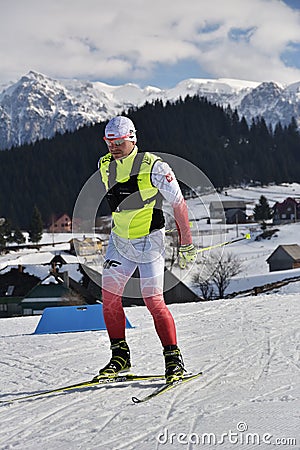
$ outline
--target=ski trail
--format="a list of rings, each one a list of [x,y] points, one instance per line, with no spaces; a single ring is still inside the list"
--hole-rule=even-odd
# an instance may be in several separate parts
[[[179,346],[182,350],[187,370],[194,372],[202,369],[203,375],[190,383],[178,387],[144,404],[137,405],[131,404],[131,397],[143,394],[155,388],[154,383],[131,384],[118,387],[76,392],[7,405],[0,408],[0,448],[8,450],[35,450],[40,447],[49,450],[138,450],[197,448],[191,444],[181,445],[175,440],[179,433],[187,434],[213,432],[219,437],[230,429],[236,431],[237,421],[244,421],[248,424],[249,432],[266,433],[284,437],[299,437],[299,418],[300,390],[299,373],[300,363],[299,296],[289,296],[283,300],[280,296],[267,296],[204,304],[174,305],[174,317],[178,317]],[[7,338],[8,345],[3,346],[2,356],[1,394],[35,391],[84,379],[106,361],[109,352],[105,335],[100,333],[80,334],[74,335],[33,337],[28,335],[17,338]],[[145,373],[163,371],[163,360],[160,344],[156,339],[151,321],[144,308],[132,308],[128,313],[136,328],[127,333],[136,366],[135,372]],[[166,428],[169,433],[175,433],[174,443],[159,444],[158,439]],[[221,449],[233,450],[227,441]],[[71,351],[64,352],[64,346]],[[26,369],[25,378],[22,365]]]
[[[60,406],[62,407],[57,407],[57,406],[53,408],[49,411],[39,415],[33,420],[31,415],[30,420],[25,423],[11,435],[10,436],[10,441],[18,437],[24,439],[35,433],[36,429],[36,425],[39,430],[45,421],[47,428],[51,423],[51,417],[52,419],[59,414],[59,417],[64,417],[64,413],[69,409],[73,409],[76,404],[80,403],[80,398],[74,400],[67,404]],[[39,410],[37,405],[36,410],[37,411]],[[12,416],[9,420],[13,420]]]
[[[274,398],[274,394],[279,395],[277,394],[281,394],[281,393],[285,395],[287,392],[292,390],[293,389],[291,385],[283,385],[270,391],[265,392],[262,394],[257,396],[250,399],[251,402],[258,402],[263,401],[267,399],[267,397],[272,396],[270,397]]]

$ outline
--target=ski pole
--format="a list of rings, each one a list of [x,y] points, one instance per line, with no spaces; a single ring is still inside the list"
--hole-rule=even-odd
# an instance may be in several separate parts
[[[216,248],[228,245],[245,239],[251,239],[251,237],[250,233],[249,233],[244,236],[243,237],[234,239],[229,241],[225,241],[221,243],[206,247],[198,249],[197,251],[198,253],[202,252]]]

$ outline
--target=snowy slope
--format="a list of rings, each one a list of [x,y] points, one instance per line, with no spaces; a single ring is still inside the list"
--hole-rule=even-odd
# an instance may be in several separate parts
[[[187,368],[192,371],[203,370],[202,378],[145,404],[135,405],[131,402],[131,396],[141,396],[151,391],[158,383],[109,386],[83,392],[69,393],[17,403],[0,407],[0,448],[4,450],[55,450],[170,449],[218,448],[222,449],[245,448],[270,449],[279,441],[286,444],[291,438],[297,441],[296,445],[281,445],[285,449],[300,449],[299,415],[300,401],[299,294],[273,295],[250,298],[170,306],[177,323],[179,340]],[[38,321],[37,317],[22,318],[2,319],[1,324],[1,399],[7,398],[6,394],[17,395],[35,392],[92,377],[109,358],[108,343],[105,331],[54,335],[31,335]],[[135,373],[160,373],[163,369],[161,350],[150,316],[143,306],[126,309],[127,317],[136,328],[128,331],[127,337],[131,348]]]

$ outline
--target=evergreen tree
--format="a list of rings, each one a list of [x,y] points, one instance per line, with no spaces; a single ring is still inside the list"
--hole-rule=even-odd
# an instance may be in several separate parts
[[[42,239],[43,229],[43,223],[42,219],[41,214],[37,207],[35,205],[32,216],[30,227],[28,231],[29,235],[29,238],[30,242],[37,243]]]
[[[254,210],[254,219],[257,221],[262,221],[267,220],[272,218],[273,214],[272,208],[269,205],[268,201],[265,196],[262,195],[259,200],[259,203],[255,205]]]
[[[14,242],[18,244],[24,244],[26,240],[19,227],[15,227],[15,230],[13,236],[13,242]]]
[[[3,238],[5,241],[5,243],[12,243],[13,241],[12,230],[11,221],[8,219],[6,219],[2,225],[1,229],[1,233]]]

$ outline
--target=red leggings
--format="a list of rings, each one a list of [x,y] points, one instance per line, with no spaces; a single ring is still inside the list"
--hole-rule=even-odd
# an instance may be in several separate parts
[[[173,345],[177,344],[175,323],[172,315],[165,303],[162,293],[155,295],[144,297],[144,301],[153,318],[156,331],[163,346]],[[107,329],[110,339],[125,339],[125,324],[126,320],[124,310],[122,304],[122,299],[121,295],[102,289],[103,313]]]

